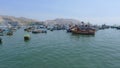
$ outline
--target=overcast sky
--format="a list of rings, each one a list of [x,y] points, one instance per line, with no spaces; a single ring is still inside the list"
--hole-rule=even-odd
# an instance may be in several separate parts
[[[120,0],[0,0],[0,15],[7,15],[19,17],[26,17],[35,19],[40,20],[45,20],[59,18],[70,18],[88,22],[88,21],[94,24],[104,24],[102,23],[111,24],[120,24]]]

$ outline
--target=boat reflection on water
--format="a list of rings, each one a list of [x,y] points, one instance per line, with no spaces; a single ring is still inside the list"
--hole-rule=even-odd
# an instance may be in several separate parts
[[[72,33],[71,36],[82,37],[95,37],[95,35],[84,35]]]
[[[82,39],[87,38],[85,39],[93,38],[96,36],[94,35],[83,35],[79,34],[71,33],[70,37],[71,35],[71,39],[75,39],[77,41],[81,40],[82,37]]]

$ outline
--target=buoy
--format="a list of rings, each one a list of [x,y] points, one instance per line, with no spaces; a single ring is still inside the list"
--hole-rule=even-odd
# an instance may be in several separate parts
[[[31,35],[27,34],[25,35],[24,36],[24,40],[26,41],[30,40],[30,36]]]

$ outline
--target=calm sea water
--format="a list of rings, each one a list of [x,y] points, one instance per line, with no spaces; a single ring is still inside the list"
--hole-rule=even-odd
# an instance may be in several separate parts
[[[111,29],[97,31],[95,36],[94,36],[74,35],[70,33],[66,33],[66,31],[56,31],[50,32],[49,30],[47,34],[34,34],[30,33],[31,37],[31,40],[27,42],[24,42],[23,37],[25,33],[22,29],[15,32],[13,36],[4,36],[2,37],[3,41],[3,43],[4,44],[0,45],[0,68],[120,68],[120,32],[119,30]]]

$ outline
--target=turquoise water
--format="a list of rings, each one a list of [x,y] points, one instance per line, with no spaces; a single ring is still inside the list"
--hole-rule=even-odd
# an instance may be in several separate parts
[[[120,68],[120,32],[119,30],[111,29],[97,31],[95,36],[94,36],[74,35],[70,33],[66,33],[66,31],[52,31],[54,32],[48,31],[48,33],[46,34],[34,34],[30,33],[31,37],[31,40],[27,42],[24,42],[24,38],[23,37],[25,33],[22,29],[17,31],[16,31],[13,36],[4,36],[2,37],[3,41],[3,44],[0,45],[0,68]]]

